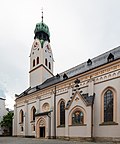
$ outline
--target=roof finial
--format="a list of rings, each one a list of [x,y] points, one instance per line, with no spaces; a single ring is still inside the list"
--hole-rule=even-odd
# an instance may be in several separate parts
[[[42,12],[42,18],[41,16],[42,20],[42,24],[43,22],[43,8],[41,8]]]

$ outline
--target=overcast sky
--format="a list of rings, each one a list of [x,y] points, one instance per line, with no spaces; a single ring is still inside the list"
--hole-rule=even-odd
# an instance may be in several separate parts
[[[120,45],[120,0],[6,0],[2,1],[2,0],[0,2],[0,51],[0,69],[1,67],[0,76],[0,97],[6,97],[6,106],[13,109],[15,94],[19,94],[29,87],[29,56],[31,48],[34,38],[34,31],[36,23],[41,22],[41,9],[43,6],[44,16],[43,21],[49,26],[50,32],[51,47],[52,49],[55,62],[54,65],[54,74],[56,74],[64,71],[88,60],[88,58],[93,58],[107,51]]]

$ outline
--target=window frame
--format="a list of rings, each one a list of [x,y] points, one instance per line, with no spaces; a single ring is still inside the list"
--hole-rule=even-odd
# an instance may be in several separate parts
[[[84,125],[84,114],[83,111],[80,110],[75,110],[72,114],[71,117],[72,120],[71,121],[72,121],[72,125]],[[76,119],[76,120],[74,120],[74,121],[78,121],[78,120],[80,121],[79,123],[73,123],[73,115],[74,115],[74,118],[77,117],[77,114],[79,112],[79,117],[78,117],[78,120]],[[82,119],[82,123],[81,123],[81,119]],[[81,115],[82,114],[82,116]],[[82,118],[81,117],[82,117]]]
[[[19,123],[22,124],[24,123],[24,113],[22,109],[21,109],[19,113]]]
[[[65,124],[61,125],[60,124],[60,103],[63,101],[66,105],[66,102],[63,98],[59,100],[57,104],[57,125],[58,129],[60,127],[65,127]]]
[[[104,89],[101,95],[101,106],[100,121],[100,125],[99,123],[100,127],[102,125],[116,125],[117,123],[117,94],[116,90],[112,87],[108,87]],[[113,95],[113,121],[107,122],[104,121],[104,96],[107,91],[108,90],[112,91]]]
[[[34,106],[31,108],[31,122],[34,122],[35,121],[35,117],[36,109]],[[35,111],[34,112],[34,110],[35,110]]]
[[[86,110],[82,107],[78,105],[74,107],[73,107],[69,113],[68,120],[69,118],[68,123],[68,125],[71,126],[86,126],[87,124],[86,125],[87,119],[87,115]],[[81,111],[83,114],[83,123],[81,124],[72,124],[72,114],[76,112],[77,111]]]
[[[60,116],[60,126],[64,126],[65,124],[65,104],[64,100],[61,100],[60,103],[60,114],[59,112]],[[63,111],[63,109],[64,109],[64,110]]]
[[[114,115],[113,108],[114,108],[113,103],[114,103],[113,92],[112,91],[108,89],[105,93],[104,96],[104,122],[113,122],[113,113]]]

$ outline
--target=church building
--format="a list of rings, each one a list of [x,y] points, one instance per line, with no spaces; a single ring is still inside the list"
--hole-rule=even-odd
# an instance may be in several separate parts
[[[38,138],[53,138],[83,140],[91,140],[116,141],[120,141],[120,47],[115,48],[92,59],[89,59],[85,62],[63,72],[56,75],[53,74],[54,61],[53,57],[52,48],[50,44],[50,33],[49,28],[43,21],[43,16],[41,23],[37,23],[34,32],[34,41],[31,49],[30,56],[30,64],[29,79],[30,83],[29,87],[25,91],[18,95],[14,95],[16,96],[14,108],[13,131],[13,136],[35,137]]]

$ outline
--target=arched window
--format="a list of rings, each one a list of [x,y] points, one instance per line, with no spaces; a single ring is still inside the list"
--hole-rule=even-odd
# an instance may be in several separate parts
[[[35,58],[33,61],[33,68],[35,65]]]
[[[61,101],[60,106],[60,125],[65,125],[65,102],[63,101]]]
[[[112,122],[113,120],[113,92],[111,90],[107,90],[105,94],[104,95],[104,122]]]
[[[37,64],[39,64],[39,57],[37,57]]]
[[[49,61],[49,69],[51,69],[51,63]]]
[[[23,123],[24,119],[24,115],[23,110],[20,110],[20,114],[19,117],[20,115],[19,121],[20,119],[20,123]]]
[[[36,110],[34,106],[33,106],[31,110],[31,120],[34,121],[35,121],[35,116]]]
[[[45,64],[47,67],[47,57],[45,60]]]
[[[84,124],[84,116],[83,112],[78,110],[79,111],[75,111],[72,115],[72,124],[75,125]]]

